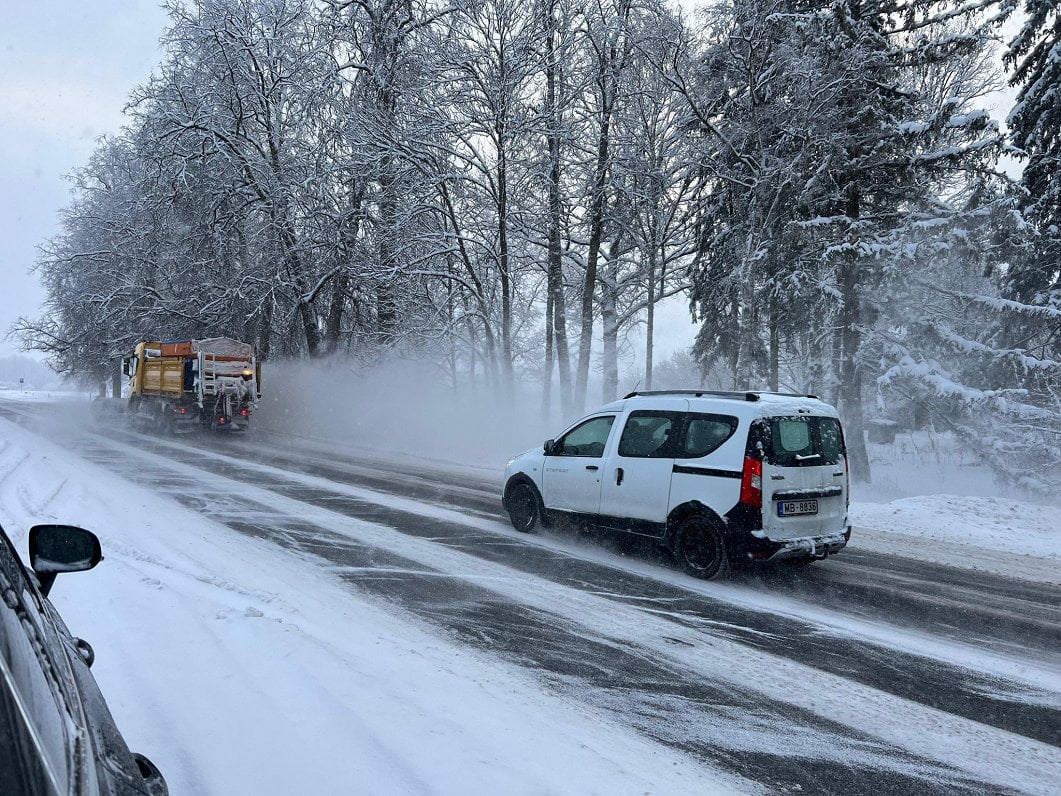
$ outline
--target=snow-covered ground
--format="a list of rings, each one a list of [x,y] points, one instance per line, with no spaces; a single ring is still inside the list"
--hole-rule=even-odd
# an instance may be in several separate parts
[[[1004,498],[936,494],[896,499],[885,503],[855,502],[852,507],[851,519],[854,525],[853,548],[861,548],[1039,582],[1061,584],[1061,537],[1057,508]]]
[[[1057,584],[1061,583],[1061,529],[1059,504],[1033,500],[998,482],[987,469],[976,465],[956,444],[951,435],[926,432],[900,433],[892,445],[870,444],[873,485],[854,485],[851,518],[856,530],[853,546],[1024,579]]]
[[[701,765],[643,737],[606,714],[546,691],[526,671],[471,650],[353,593],[318,562],[245,537],[93,465],[0,418],[0,522],[24,554],[27,527],[40,522],[68,522],[90,528],[100,535],[106,559],[95,572],[60,577],[51,595],[75,635],[84,634],[98,653],[94,670],[129,744],[152,758],[164,772],[174,794],[249,793],[672,793],[759,792],[763,787]],[[851,546],[893,550],[901,555],[977,567],[1023,578],[1056,582],[1060,555],[1053,507],[978,494],[896,495],[927,481],[923,461],[898,460],[875,487],[882,502],[858,501],[852,507],[857,531]],[[712,589],[777,612],[815,610],[772,595],[712,583]],[[880,627],[880,642],[946,659],[955,649],[928,652],[932,640]],[[871,639],[879,630],[822,613],[820,624]],[[893,716],[897,737],[937,720],[915,713]],[[987,654],[974,666],[994,672],[997,663]],[[893,699],[880,704],[881,717],[893,714]]]

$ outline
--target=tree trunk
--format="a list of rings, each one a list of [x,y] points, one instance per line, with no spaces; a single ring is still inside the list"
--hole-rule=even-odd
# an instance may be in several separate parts
[[[548,9],[547,58],[546,70],[547,88],[547,102],[551,123],[547,138],[550,163],[548,189],[548,233],[547,312],[546,316],[547,340],[554,344],[558,369],[561,410],[565,417],[571,413],[572,394],[570,353],[568,344],[562,261],[562,213],[560,189],[561,170],[560,131],[562,116],[558,103],[557,80],[560,67],[555,56],[556,39],[555,0]],[[547,388],[551,390],[551,361],[548,362]]]
[[[862,376],[858,361],[858,355],[861,344],[861,314],[858,290],[859,266],[855,255],[851,254],[845,256],[840,268],[840,286],[842,302],[840,322],[841,348],[839,399],[839,409],[845,425],[845,437],[851,474],[853,478],[868,483],[872,481],[868,453],[865,445],[862,397]],[[859,219],[860,197],[856,184],[849,185],[847,215],[853,220]]]
[[[513,287],[510,269],[510,256],[508,242],[508,211],[506,129],[504,123],[499,123],[496,129],[498,154],[497,169],[498,198],[497,202],[498,222],[499,269],[502,303],[500,367],[500,387],[502,401],[511,399],[513,388],[512,311],[512,295]]]
[[[832,335],[831,346],[831,354],[832,362],[830,382],[826,387],[826,394],[831,404],[838,405],[841,400],[842,373],[843,369],[844,335],[844,311],[842,306],[837,320],[837,324]]]
[[[612,254],[604,268],[606,275],[602,285],[601,296],[602,338],[602,403],[607,403],[616,399],[618,384],[618,336],[619,326],[617,308],[617,282],[618,276],[615,256],[618,245],[612,245]]]
[[[275,306],[271,293],[265,300],[260,312],[257,330],[257,343],[256,347],[259,360],[265,360],[269,358],[271,345],[272,319]]]
[[[344,314],[348,284],[348,276],[344,271],[336,277],[333,283],[333,290],[325,325],[325,349],[327,353],[337,352],[340,342],[342,327],[342,319]]]
[[[740,382],[741,378],[741,348],[740,344],[742,319],[741,312],[741,299],[739,293],[735,293],[732,298],[730,311],[725,321],[730,329],[729,338],[732,344],[727,357],[731,382],[731,388],[737,390],[745,388]]]
[[[316,309],[310,301],[300,298],[298,302],[298,309],[307,346],[307,351],[310,357],[316,357],[320,352],[320,334]]]
[[[348,187],[350,198],[350,209],[347,216],[350,220],[343,224],[338,254],[339,261],[344,267],[336,276],[333,285],[333,290],[325,325],[325,348],[328,353],[333,353],[338,350],[341,342],[343,318],[346,310],[350,281],[349,263],[360,233],[364,190],[351,183]]]
[[[387,167],[380,179],[382,198],[380,202],[380,237],[378,249],[379,265],[382,277],[376,288],[376,324],[375,335],[378,343],[386,348],[393,345],[398,335],[398,310],[395,292],[396,259],[394,251],[394,227],[397,215],[397,203],[394,194],[394,182]]]
[[[590,234],[583,285],[578,359],[575,388],[575,407],[580,411],[584,409],[589,372],[593,333],[594,301],[596,292],[598,260],[603,234],[604,215],[606,210],[605,185],[609,156],[610,104],[607,114],[603,115],[598,141],[597,156],[590,213]]]
[[[458,338],[455,327],[455,307],[454,286],[452,280],[447,280],[446,287],[447,296],[446,303],[447,336],[448,344],[447,353],[451,385],[454,395],[458,395],[458,357],[457,344]],[[454,270],[452,255],[447,255],[447,269],[451,274]]]
[[[543,422],[549,423],[552,411],[552,379],[554,339],[552,322],[553,310],[553,298],[551,292],[547,291],[545,321],[545,353],[542,382],[542,400],[541,411]]]
[[[738,368],[736,389],[741,390],[755,389],[760,386],[758,382],[759,374],[756,365],[756,352],[759,340],[758,318],[759,314],[755,301],[754,272],[750,257],[745,257],[749,270],[741,284],[738,321],[739,326],[738,349]]]
[[[656,266],[656,252],[654,247],[649,251],[647,281],[647,308],[644,383],[644,390],[652,390],[654,334],[654,311],[656,300],[655,290]]]
[[[778,303],[775,298],[771,303],[769,315],[770,330],[769,347],[768,383],[770,391],[779,391],[780,325]]]

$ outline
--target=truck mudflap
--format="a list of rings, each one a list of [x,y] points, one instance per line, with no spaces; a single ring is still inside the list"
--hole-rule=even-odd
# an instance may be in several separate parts
[[[222,414],[217,416],[211,424],[211,430],[223,433],[235,433],[247,431],[249,428],[249,415],[226,415]]]
[[[823,559],[842,550],[848,543],[851,533],[851,526],[847,526],[846,530],[822,535],[772,540],[762,532],[753,534],[771,545],[778,545],[773,553],[767,557],[758,559],[770,562],[777,561],[789,558],[802,558]]]

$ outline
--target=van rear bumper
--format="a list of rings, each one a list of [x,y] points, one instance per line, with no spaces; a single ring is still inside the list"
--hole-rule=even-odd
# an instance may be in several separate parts
[[[749,557],[755,560],[770,562],[793,558],[803,558],[822,559],[843,549],[849,541],[852,527],[848,525],[844,531],[821,535],[772,540],[764,535],[755,534],[761,543],[759,553],[749,553]]]
[[[742,558],[746,557],[752,561],[780,561],[786,558],[814,558],[819,559],[837,553],[846,548],[851,536],[851,524],[845,530],[810,536],[796,536],[788,538],[772,539],[761,529],[737,534],[729,539],[734,557]]]

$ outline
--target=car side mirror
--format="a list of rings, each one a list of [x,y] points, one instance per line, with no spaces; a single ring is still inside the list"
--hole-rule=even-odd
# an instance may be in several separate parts
[[[555,454],[555,444],[553,439],[545,440],[543,447],[543,451],[546,456]]]
[[[83,571],[93,568],[103,559],[100,542],[92,532],[72,525],[34,525],[29,532],[29,550],[31,567],[38,576],[42,592],[46,597],[58,573]]]

